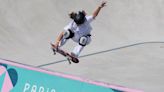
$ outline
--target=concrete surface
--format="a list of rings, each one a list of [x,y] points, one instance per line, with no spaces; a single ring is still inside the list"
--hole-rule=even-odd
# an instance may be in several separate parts
[[[74,11],[85,9],[88,14],[92,14],[96,7],[101,1],[99,0],[30,0],[0,0],[0,58],[8,59],[14,61],[42,68],[74,75],[90,79],[124,86],[132,88],[144,90],[146,92],[160,92],[164,90],[164,66],[164,55],[164,30],[164,0],[110,0],[107,5],[92,24],[93,28],[92,35],[92,43],[85,48],[81,54],[80,63],[76,64],[68,65],[68,61],[67,63],[61,55],[54,56],[50,48],[49,43],[54,41],[63,28],[70,20],[68,17],[68,13],[73,10]],[[73,49],[72,47],[77,45],[70,40],[63,48],[69,51]]]

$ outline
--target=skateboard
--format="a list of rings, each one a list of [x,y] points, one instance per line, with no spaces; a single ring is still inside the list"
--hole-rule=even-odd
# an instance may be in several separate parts
[[[55,45],[51,43],[52,49],[54,53],[54,56],[57,52],[58,53],[64,56],[64,58],[65,56],[68,61],[70,65],[72,60],[73,63],[79,63],[79,60],[78,59],[67,52],[61,49],[56,47]]]

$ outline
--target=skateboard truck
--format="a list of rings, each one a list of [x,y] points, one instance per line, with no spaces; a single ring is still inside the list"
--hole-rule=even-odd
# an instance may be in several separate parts
[[[58,52],[58,46],[57,48],[53,48],[52,46],[52,49],[54,53],[55,56],[56,54],[57,50]]]
[[[55,56],[56,54],[56,49],[52,48],[52,49],[54,53]]]
[[[70,65],[71,63],[71,58],[68,56],[66,56],[66,57],[68,61]]]

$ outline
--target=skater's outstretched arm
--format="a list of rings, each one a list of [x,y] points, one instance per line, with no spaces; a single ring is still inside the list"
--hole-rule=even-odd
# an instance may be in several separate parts
[[[105,5],[106,7],[106,3],[108,2],[104,1],[103,1],[100,6],[96,7],[98,8],[93,12],[93,18],[96,18],[100,11]]]

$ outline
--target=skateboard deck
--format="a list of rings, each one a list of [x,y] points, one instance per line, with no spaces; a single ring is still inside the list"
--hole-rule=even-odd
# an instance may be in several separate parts
[[[56,53],[56,52],[62,55],[67,58],[67,59],[69,62],[70,65],[71,63],[71,61],[75,63],[79,63],[79,60],[78,59],[67,52],[59,48],[55,48],[57,47],[55,45],[51,43],[52,49],[55,55]]]

